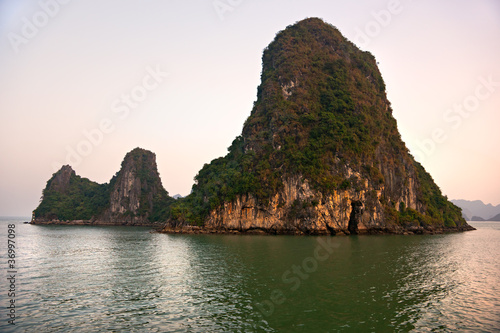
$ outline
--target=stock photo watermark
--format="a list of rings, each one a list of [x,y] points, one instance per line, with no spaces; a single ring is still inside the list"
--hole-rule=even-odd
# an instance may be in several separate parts
[[[49,24],[49,22],[59,14],[63,6],[72,1],[73,0],[39,0],[38,5],[39,9],[29,17],[25,16],[21,18],[22,25],[20,29],[19,33],[9,32],[7,36],[13,49],[17,54],[20,50],[20,46],[28,44],[29,42],[39,34],[40,30]]]
[[[155,68],[148,66],[145,68],[146,73],[140,83],[136,85],[127,93],[123,93],[111,103],[111,112],[117,116],[122,121],[129,117],[132,110],[136,109],[146,100],[150,93],[157,89],[164,81],[169,74],[161,69],[159,64]],[[67,145],[65,163],[76,167],[83,161],[84,157],[88,156],[92,153],[94,148],[102,144],[106,135],[111,134],[116,128],[116,123],[109,116],[101,119],[96,127],[89,130],[85,128],[82,132],[83,139],[73,146]],[[59,170],[64,163],[54,162],[52,167],[54,172]]]
[[[355,34],[354,41],[357,46],[362,48],[366,48],[370,43],[372,39],[377,37],[380,35],[384,28],[388,27],[392,22],[394,17],[402,13],[404,7],[400,0],[390,0],[387,4],[386,8],[376,11],[371,11],[371,16],[373,19],[367,22],[362,28],[358,27],[355,28]]]
[[[224,21],[227,15],[235,11],[243,2],[243,0],[214,0],[212,3],[214,9],[218,16],[220,20]]]
[[[418,140],[415,142],[417,149],[412,150],[412,153],[419,162],[424,162],[426,158],[432,155],[435,151],[438,145],[447,141],[449,137],[447,134],[449,130],[456,130],[461,127],[465,119],[469,118],[472,114],[478,110],[482,103],[492,96],[500,86],[500,81],[495,81],[492,74],[487,77],[478,77],[479,82],[475,87],[474,92],[467,96],[459,103],[454,103],[453,106],[446,110],[443,116],[444,122],[448,124],[448,130],[441,127],[434,128],[430,137],[423,140]]]
[[[290,269],[285,271],[281,276],[281,280],[284,285],[288,285],[287,289],[291,292],[297,291],[300,287],[303,281],[307,280],[312,274],[316,272],[320,263],[325,261],[333,254],[334,250],[340,246],[338,243],[334,243],[334,238],[330,237],[326,238],[322,237],[317,237],[317,243],[318,243],[313,252],[313,255],[305,258],[300,265],[292,265]],[[254,303],[254,306],[263,316],[268,317],[274,313],[276,307],[286,302],[287,298],[285,292],[281,289],[277,288],[271,292],[269,299]]]
[[[7,311],[7,320],[8,324],[12,325],[16,325],[16,278],[17,274],[16,251],[16,224],[8,224],[7,227],[7,277],[7,290],[6,294],[7,298],[6,300],[7,304],[5,304]]]

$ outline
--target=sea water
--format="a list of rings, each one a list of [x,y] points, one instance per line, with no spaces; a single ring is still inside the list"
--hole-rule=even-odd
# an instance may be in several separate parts
[[[491,332],[500,330],[500,222],[483,222],[471,223],[477,231],[442,235],[318,237],[306,236],[172,235],[153,233],[146,227],[49,226],[22,224],[25,219],[5,218],[0,221],[0,332],[122,332],[301,332],[476,331]]]

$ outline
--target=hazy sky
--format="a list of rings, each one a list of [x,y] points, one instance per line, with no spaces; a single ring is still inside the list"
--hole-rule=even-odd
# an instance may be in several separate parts
[[[137,146],[155,152],[163,185],[172,194],[188,195],[196,174],[205,163],[224,155],[250,113],[260,79],[262,51],[273,39],[277,32],[306,17],[319,17],[334,25],[361,49],[371,51],[377,59],[403,140],[450,199],[478,199],[500,205],[500,1],[392,0],[388,1],[292,0],[71,0],[0,0],[0,215],[29,215],[37,205],[46,182],[61,164],[71,164],[78,174],[99,182],[108,182],[118,169],[125,154]]]

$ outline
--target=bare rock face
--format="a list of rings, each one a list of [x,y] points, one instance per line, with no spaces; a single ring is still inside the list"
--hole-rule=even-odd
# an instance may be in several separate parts
[[[169,196],[163,187],[157,169],[155,154],[143,149],[137,148],[126,154],[120,170],[110,183],[111,189],[109,207],[100,218],[100,220],[111,222],[119,222],[129,224],[136,224],[147,223],[153,211],[155,198],[159,196]]]
[[[242,232],[261,230],[267,233],[280,234],[351,234],[380,232],[403,233],[405,229],[387,220],[384,208],[380,199],[391,194],[396,206],[403,202],[404,206],[415,210],[420,209],[415,188],[416,179],[411,177],[405,179],[410,186],[396,188],[398,184],[405,181],[395,177],[393,173],[388,173],[386,178],[392,180],[387,186],[373,183],[370,179],[362,178],[360,174],[349,169],[352,178],[357,179],[358,187],[354,189],[337,190],[330,194],[325,195],[311,188],[308,181],[301,176],[283,180],[284,188],[273,196],[268,204],[262,204],[252,195],[238,196],[236,200],[224,203],[221,207],[212,211],[205,225],[208,229],[221,230],[236,230]]]
[[[459,222],[454,226],[447,226],[443,223],[428,222],[415,216],[407,220],[403,220],[400,215],[407,211],[412,211],[425,217],[426,210],[418,191],[420,185],[418,176],[414,169],[409,169],[403,178],[392,167],[381,168],[385,182],[381,184],[363,176],[359,173],[348,168],[349,179],[356,180],[356,188],[336,190],[329,194],[324,194],[312,188],[307,180],[300,176],[283,179],[283,188],[272,196],[270,200],[264,203],[253,195],[240,195],[234,200],[225,203],[211,211],[204,224],[205,232],[244,232],[260,231],[271,234],[304,234],[321,235],[383,233],[403,234],[408,233],[428,233],[473,230],[468,224]],[[390,214],[387,210],[397,212],[396,216]]]
[[[61,192],[62,193],[66,193],[68,190],[70,185],[70,181],[71,177],[76,175],[74,170],[73,170],[71,166],[67,165],[64,165],[59,171],[55,173],[48,187],[48,190],[53,191]]]

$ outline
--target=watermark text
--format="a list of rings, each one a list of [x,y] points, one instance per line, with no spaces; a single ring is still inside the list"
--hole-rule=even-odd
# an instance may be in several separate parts
[[[111,112],[116,115],[119,120],[123,120],[130,116],[132,110],[137,109],[147,98],[149,94],[161,85],[169,74],[161,69],[157,64],[156,67],[146,66],[146,73],[140,83],[136,85],[127,93],[123,93],[111,103]],[[111,134],[116,128],[116,122],[110,117],[105,117],[100,120],[95,128],[82,130],[82,138],[75,146],[66,145],[66,154],[65,163],[76,167],[83,161],[84,157],[88,156],[92,153],[94,148],[102,144],[106,135]],[[64,163],[54,162],[52,166],[55,173],[59,170]]]
[[[293,265],[281,275],[282,284],[288,285],[289,292],[294,292],[299,289],[303,281],[307,280],[311,275],[317,271],[319,263],[327,260],[333,253],[335,248],[339,248],[340,244],[334,242],[334,237],[323,238],[319,236],[317,240],[318,244],[313,251],[313,255],[305,258],[300,265]],[[285,293],[282,289],[277,288],[271,292],[269,299],[258,302],[254,304],[261,314],[267,317],[271,316],[274,312],[277,305],[283,304],[287,299]]]
[[[19,33],[9,32],[7,36],[11,46],[16,53],[20,52],[20,47],[27,44],[39,34],[40,30],[49,24],[50,20],[57,16],[64,5],[68,4],[72,0],[41,0],[38,2],[39,8],[30,18],[24,16],[21,19],[22,24]]]
[[[479,82],[472,93],[464,98],[461,102],[454,104],[444,112],[443,117],[444,122],[447,124],[448,129],[437,127],[432,130],[430,137],[423,140],[417,140],[415,143],[417,149],[412,149],[412,153],[418,162],[424,162],[426,158],[432,155],[435,151],[438,145],[447,141],[449,137],[447,133],[451,130],[456,130],[461,127],[465,119],[469,118],[472,114],[478,110],[481,105],[481,103],[488,99],[500,86],[500,81],[496,81],[491,74],[487,78],[483,77],[478,78]]]
[[[15,224],[8,224],[7,235],[7,289],[6,296],[7,304],[5,305],[7,310],[7,318],[8,324],[12,325],[16,324],[16,280],[17,271],[16,260],[16,233]]]

